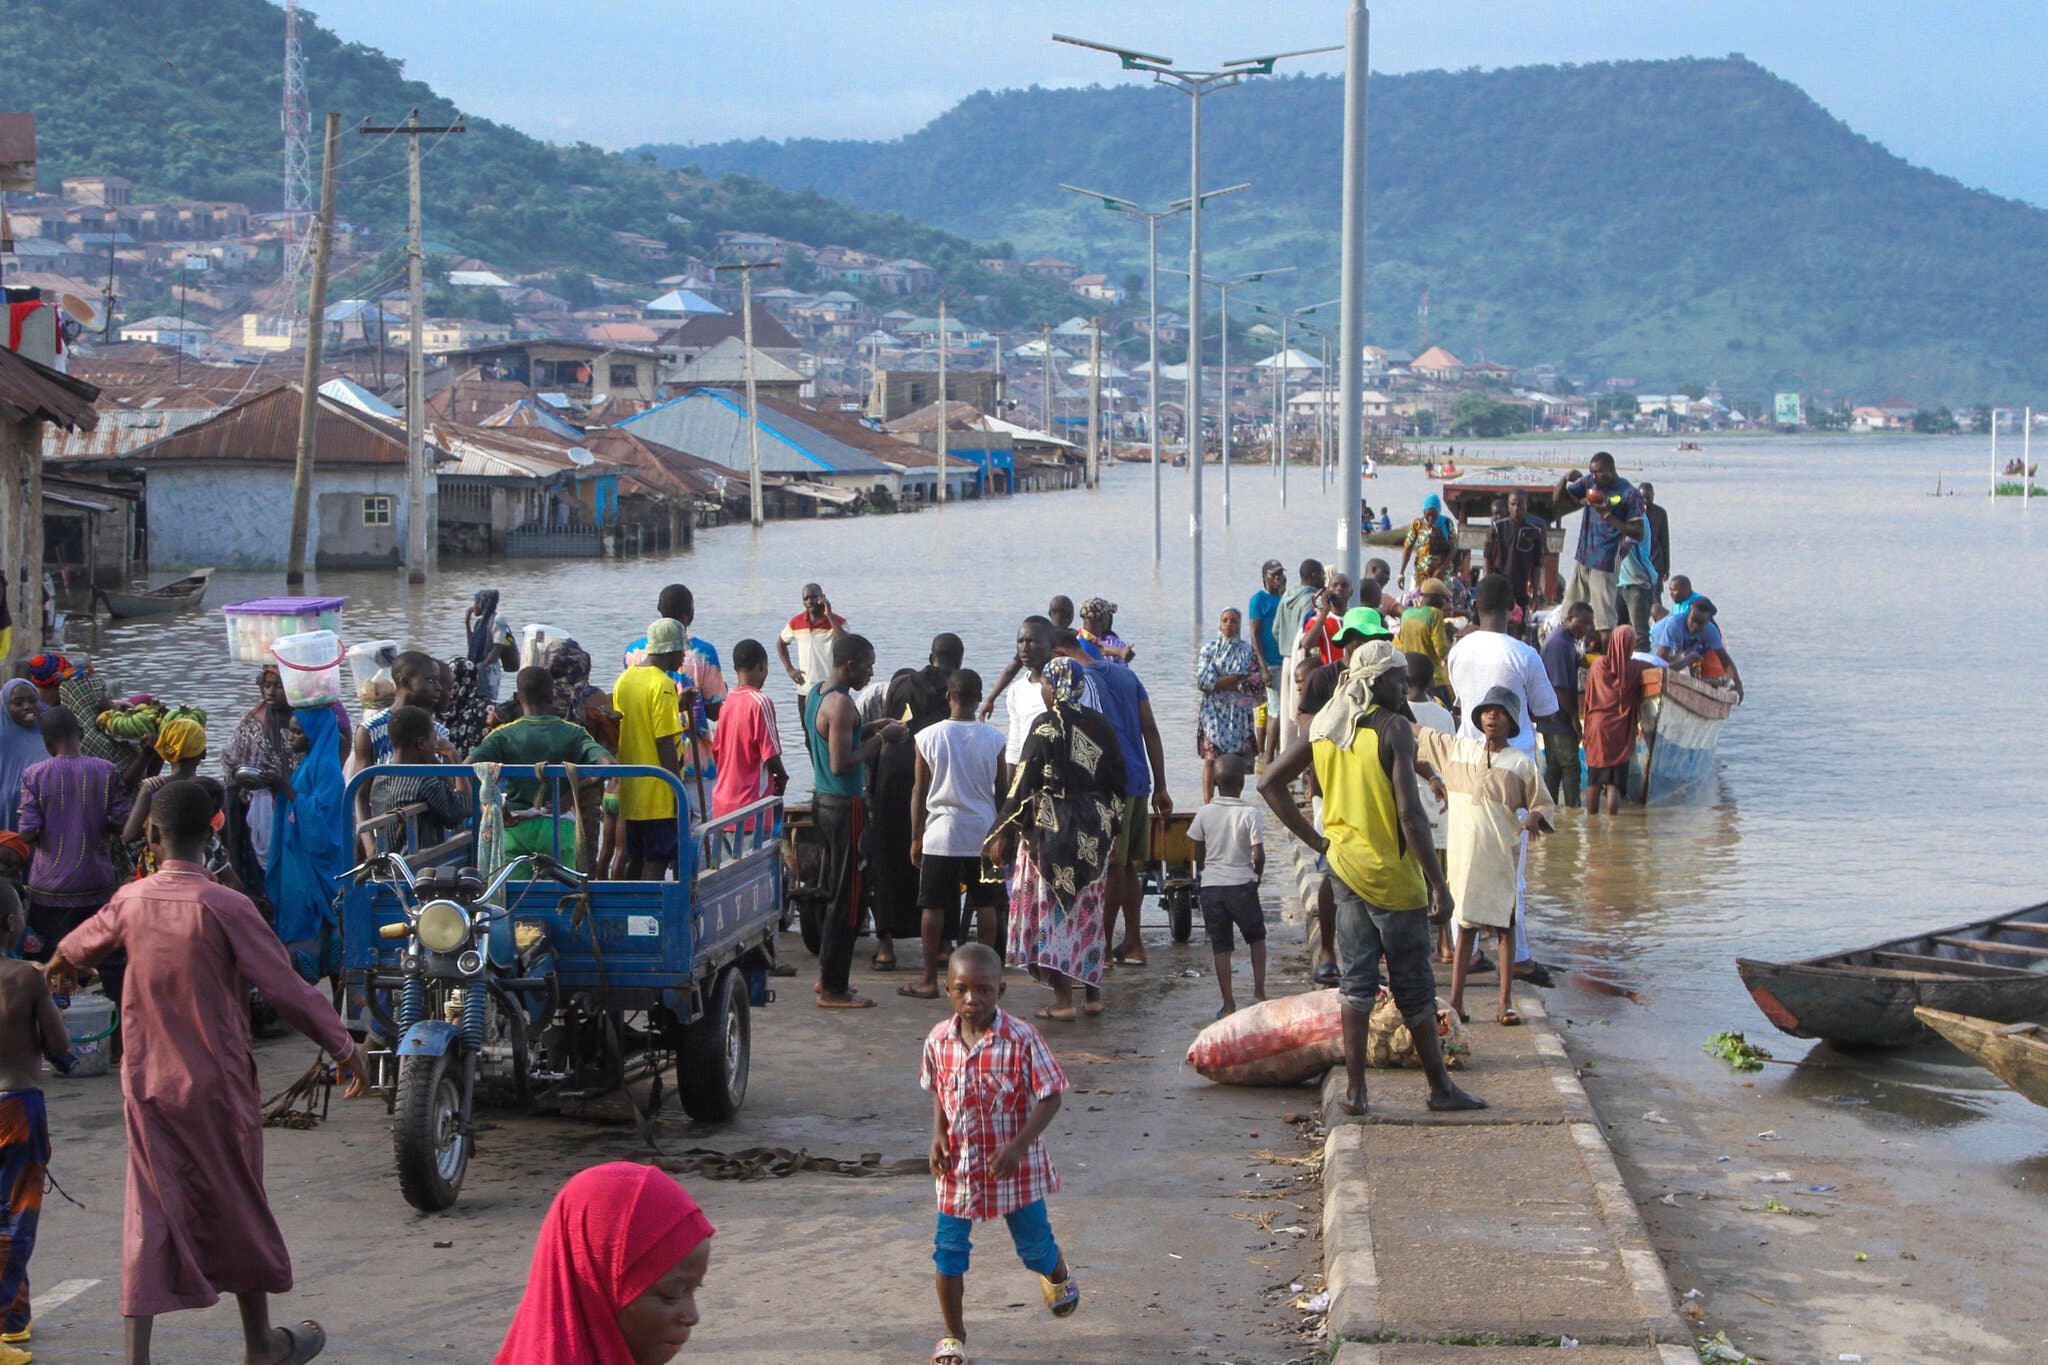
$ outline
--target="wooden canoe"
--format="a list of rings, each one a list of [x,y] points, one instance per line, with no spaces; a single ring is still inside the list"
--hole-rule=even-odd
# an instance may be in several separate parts
[[[1738,957],[1737,971],[1756,1004],[1773,1025],[1792,1036],[1823,1039],[1847,1045],[1901,1047],[1928,1040],[1932,1031],[1914,1015],[1917,1008],[1928,1008],[2005,1024],[2048,1018],[2048,902],[2006,915],[1818,957],[1781,963]]]
[[[2048,1029],[2035,1022],[2000,1024],[1990,1020],[1932,1009],[1918,1008],[1915,1016],[2036,1105],[2048,1106]]]
[[[202,603],[213,568],[205,568],[158,588],[129,591],[115,590],[96,590],[94,595],[106,608],[109,615],[116,618],[141,618],[165,616],[198,607]]]

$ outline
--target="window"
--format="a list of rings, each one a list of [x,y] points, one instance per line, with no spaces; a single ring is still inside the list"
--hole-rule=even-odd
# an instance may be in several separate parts
[[[388,496],[367,496],[362,499],[362,525],[367,526],[390,526],[393,521],[393,497]]]
[[[638,372],[636,366],[629,364],[611,364],[609,368],[609,384],[612,389],[631,389],[638,385]]]

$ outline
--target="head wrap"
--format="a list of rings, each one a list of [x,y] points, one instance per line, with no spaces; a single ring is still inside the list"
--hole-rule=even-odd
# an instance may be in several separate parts
[[[1084,619],[1092,617],[1113,617],[1118,610],[1117,604],[1099,596],[1091,596],[1083,601],[1079,609],[1079,615]]]
[[[1440,512],[1442,504],[1439,495],[1431,493],[1424,498],[1422,505],[1423,512],[1428,513]]]
[[[644,1293],[715,1231],[695,1201],[669,1175],[649,1166],[617,1161],[586,1169],[570,1179],[557,1195],[542,1224],[524,1295],[495,1365],[632,1365],[633,1358],[616,1319],[620,1310]]]
[[[497,610],[501,594],[495,589],[483,589],[474,594],[472,609],[473,614],[466,643],[466,656],[472,663],[483,664],[499,646]]]
[[[29,679],[38,687],[47,687],[59,684],[71,677],[76,669],[62,653],[40,653],[30,658],[27,665]]]
[[[175,762],[200,756],[207,750],[207,736],[202,719],[195,719],[187,714],[174,714],[160,725],[155,741],[156,752],[167,762]]]
[[[1359,646],[1345,663],[1333,696],[1315,716],[1310,728],[1311,741],[1330,741],[1342,750],[1349,750],[1358,730],[1359,722],[1373,706],[1371,694],[1372,684],[1383,675],[1396,669],[1406,670],[1406,655],[1387,639],[1372,639]]]
[[[1050,660],[1042,671],[1043,680],[1052,687],[1055,704],[1079,704],[1084,694],[1084,680],[1080,666],[1072,659],[1062,656]]]
[[[25,725],[16,721],[7,707],[16,692],[24,692],[36,699],[38,715],[44,709],[34,683],[24,678],[16,678],[0,687],[0,824],[11,830],[16,822],[22,775],[28,768],[48,757],[38,722],[32,721]],[[27,860],[25,845],[22,857]]]

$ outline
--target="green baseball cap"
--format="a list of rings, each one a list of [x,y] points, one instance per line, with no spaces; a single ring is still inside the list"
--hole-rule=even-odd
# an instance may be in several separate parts
[[[1367,607],[1353,607],[1343,616],[1337,636],[1337,643],[1342,645],[1348,637],[1355,635],[1361,640],[1392,639],[1394,634],[1387,628],[1381,615],[1377,610]]]

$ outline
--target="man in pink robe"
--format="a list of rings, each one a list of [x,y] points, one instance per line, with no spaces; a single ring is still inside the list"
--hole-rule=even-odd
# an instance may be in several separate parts
[[[154,1315],[213,1305],[224,1291],[238,1296],[250,1365],[308,1361],[325,1340],[316,1323],[272,1330],[266,1295],[290,1291],[293,1281],[288,1251],[268,1205],[263,1180],[263,1135],[257,1070],[250,1043],[247,987],[256,986],[283,1018],[337,1059],[351,1098],[367,1093],[366,1060],[327,1000],[298,977],[279,939],[247,898],[218,884],[202,865],[214,799],[198,782],[169,783],[154,796],[148,828],[161,866],[154,876],[122,886],[104,908],[65,937],[48,969],[53,985],[67,989],[77,967],[88,967],[119,947],[129,954],[121,1026],[125,1050],[122,1073],[128,1158],[124,1222],[121,1311],[127,1319],[128,1365],[147,1365]]]

